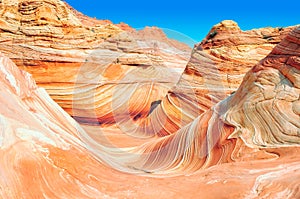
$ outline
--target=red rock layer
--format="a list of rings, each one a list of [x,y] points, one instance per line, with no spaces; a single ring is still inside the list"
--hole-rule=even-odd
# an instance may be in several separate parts
[[[250,68],[260,60],[269,54],[276,44],[277,44],[291,31],[293,27],[281,28],[264,28],[248,31],[242,31],[234,21],[225,20],[214,26],[207,36],[201,43],[197,44],[193,50],[191,58],[179,82],[172,88],[150,116],[140,124],[140,127],[134,130],[139,134],[151,135],[155,134],[161,136],[170,135],[191,122],[197,117],[214,105],[227,97],[237,90],[242,81],[245,74]]]
[[[246,75],[242,84],[236,93],[217,104],[189,124],[170,136],[155,139],[135,148],[117,148],[112,145],[106,146],[93,142],[78,124],[50,99],[44,89],[38,88],[28,74],[20,70],[7,58],[0,56],[0,97],[1,106],[0,113],[1,128],[0,133],[0,197],[5,198],[121,198],[127,197],[138,198],[225,198],[298,198],[300,169],[299,144],[300,115],[299,106],[300,87],[299,83],[300,65],[300,27],[292,32],[264,59],[252,68]],[[115,169],[141,175],[131,175],[119,172],[103,165],[103,162]],[[165,177],[173,174],[178,177]]]
[[[299,196],[296,176],[299,176],[299,155],[295,155],[299,150],[300,136],[299,132],[300,128],[300,86],[299,82],[300,76],[300,28],[296,28],[265,58],[253,67],[246,75],[241,85],[235,93],[206,111],[192,122],[171,135],[156,139],[135,148],[124,149],[120,152],[115,151],[116,155],[120,160],[111,157],[110,161],[120,163],[115,168],[125,171],[135,173],[141,172],[151,176],[156,175],[161,177],[171,175],[190,174],[202,169],[206,169],[215,165],[245,165],[241,162],[245,161],[257,168],[248,173],[249,178],[256,179],[251,183],[252,191],[245,195],[235,195],[231,197],[242,198],[247,196],[252,198],[271,197],[281,197],[293,198]],[[277,165],[284,164],[293,170],[277,167],[267,171],[270,165]],[[231,174],[243,170],[244,166],[235,170],[230,170]],[[252,175],[257,172],[265,173],[256,177]],[[101,155],[98,150],[94,150],[95,154]],[[274,181],[276,187],[271,186]],[[239,182],[245,180],[240,178]],[[88,138],[85,143],[89,143]]]
[[[38,85],[44,87],[53,99],[71,115],[82,122],[92,124],[115,123],[111,107],[113,96],[124,100],[124,106],[120,109],[125,109],[129,103],[129,115],[133,118],[145,118],[149,112],[152,102],[162,99],[170,88],[178,81],[190,55],[190,48],[183,44],[170,40],[158,28],[148,28],[139,32],[134,30],[124,31],[125,24],[118,26],[106,21],[98,21],[87,17],[75,11],[63,2],[58,0],[41,1],[13,1],[5,0],[1,2],[0,31],[0,50],[9,57],[21,68],[32,74]],[[128,92],[116,93],[121,85],[127,85]],[[146,96],[145,100],[135,101],[135,96]],[[137,80],[133,75],[141,77]],[[154,32],[158,36],[151,36]],[[132,96],[127,95],[131,92]]]

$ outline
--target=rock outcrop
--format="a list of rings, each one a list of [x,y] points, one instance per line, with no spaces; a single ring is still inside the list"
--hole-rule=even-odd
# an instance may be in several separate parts
[[[203,41],[195,46],[190,59],[182,76],[177,84],[172,88],[150,116],[150,117],[143,121],[138,128],[134,129],[138,134],[163,136],[172,134],[191,122],[200,115],[217,103],[234,93],[240,85],[246,72],[258,62],[270,53],[273,48],[295,27],[277,28],[264,28],[248,31],[242,31],[234,21],[226,20],[214,26]],[[266,34],[270,37],[265,38]]]
[[[153,132],[152,123],[160,121],[163,113],[165,122],[155,132],[160,135],[169,135],[190,122],[206,110],[236,90],[246,72],[256,62],[268,54],[271,50],[291,28],[269,28],[242,32],[234,21],[224,21],[214,27],[203,41],[194,48],[192,56],[182,76],[181,75],[189,57],[189,47],[176,41],[168,39],[160,29],[147,27],[143,30],[139,31],[114,25],[109,21],[100,21],[89,18],[71,8],[65,3],[57,0],[49,1],[37,1],[31,2],[22,0],[18,2],[2,1],[2,13],[0,50],[9,57],[21,68],[32,74],[38,85],[43,86],[54,100],[79,122],[94,125],[99,125],[121,123],[125,120],[133,120],[129,124],[138,122],[138,129],[132,130],[140,134],[147,134]],[[157,106],[157,110],[151,109],[151,104],[160,101],[162,105]],[[144,120],[150,113],[154,112],[150,119]],[[158,118],[156,112],[162,112]],[[112,102],[118,99],[118,103]],[[268,38],[263,37],[268,34]]]
[[[298,154],[300,147],[300,97],[300,26],[290,33],[273,49],[271,53],[252,68],[245,76],[241,85],[234,94],[210,108],[190,123],[171,135],[148,142],[135,148],[130,148],[125,155],[121,152],[116,153],[118,158],[111,162],[119,162],[120,170],[134,173],[139,172],[152,176],[157,174],[159,177],[171,175],[190,174],[205,169],[218,165],[234,167],[236,169],[230,169],[230,176],[243,175],[243,170],[250,167],[245,166],[244,162],[251,166],[246,179],[249,188],[243,194],[235,192],[231,197],[240,198],[251,197],[249,198],[280,197],[295,198],[299,197],[297,179],[300,169],[299,164],[300,158]],[[245,179],[240,178],[234,182],[245,183]],[[209,181],[213,184],[219,181]],[[270,165],[277,165],[271,169]],[[273,183],[277,184],[273,189]],[[226,184],[227,180],[222,182]],[[97,150],[93,151],[97,154]]]
[[[271,28],[243,31],[232,21],[224,21],[214,26],[205,39],[195,46],[188,64],[189,47],[167,38],[161,30],[155,27],[137,31],[123,24],[115,25],[110,22],[90,19],[59,0],[19,1],[2,0],[0,4],[0,60],[0,198],[198,198],[299,198],[300,156],[300,27]]]
[[[300,142],[300,117],[299,106],[300,86],[299,82],[300,68],[300,28],[296,28],[279,44],[275,47],[269,55],[257,64],[245,75],[244,79],[236,93],[216,104],[200,115],[187,125],[181,128],[173,134],[145,144],[137,149],[136,154],[146,154],[141,156],[137,155],[127,159],[124,163],[125,167],[129,165],[142,171],[146,171],[159,174],[168,173],[177,173],[189,171],[196,171],[201,168],[206,168],[221,163],[229,162],[237,158],[232,153],[240,149],[235,149],[236,146],[241,147],[237,142],[244,144],[252,149],[277,148],[288,147],[298,147]]]
[[[220,198],[224,196],[232,198],[264,198],[273,197],[298,198],[300,167],[299,147],[300,139],[299,133],[300,125],[299,97],[300,93],[299,77],[300,73],[300,27],[292,32],[265,58],[253,67],[246,75],[240,87],[233,95],[218,103],[198,117],[191,123],[169,136],[148,140],[141,146],[126,148],[118,148],[114,145],[103,145],[90,137],[89,132],[85,131],[49,97],[45,90],[37,87],[29,74],[20,70],[7,58],[0,54],[0,80],[1,101],[0,118],[1,125],[0,136],[0,185],[2,198],[61,198],[65,197],[78,198],[122,198],[126,197],[149,198],[165,198],[166,196],[176,198]],[[103,141],[105,134],[96,135]],[[118,170],[138,175],[122,174]],[[125,142],[120,140],[114,142]],[[111,166],[114,170],[106,166]]]
[[[83,123],[97,124],[113,123],[112,110],[107,108],[112,106],[112,96],[115,91],[116,86],[126,84],[134,96],[145,96],[144,93],[153,93],[149,97],[135,106],[134,110],[130,109],[130,116],[138,118],[147,116],[152,102],[162,99],[170,88],[177,82],[189,58],[191,49],[184,44],[170,40],[158,28],[147,28],[141,31],[137,31],[130,28],[122,28],[126,25],[115,25],[107,21],[99,21],[91,19],[75,11],[63,2],[58,0],[44,1],[13,1],[5,0],[1,3],[0,14],[0,50],[21,68],[32,74],[38,85],[44,87],[53,99],[70,114]],[[129,91],[121,93],[118,97],[124,99],[124,104],[132,103],[131,97],[127,98]],[[130,78],[132,74],[139,75],[140,79]],[[143,89],[134,90],[139,87]]]
[[[104,25],[108,25],[108,24],[117,26],[118,27],[123,30],[130,31],[134,31],[134,29],[127,24],[121,22],[120,24],[113,24],[112,21],[111,21],[107,19],[105,20],[101,20],[94,18],[89,17],[82,13],[76,10],[72,7],[66,2],[64,0],[64,4],[68,7],[67,8],[72,11],[84,26],[91,26]]]

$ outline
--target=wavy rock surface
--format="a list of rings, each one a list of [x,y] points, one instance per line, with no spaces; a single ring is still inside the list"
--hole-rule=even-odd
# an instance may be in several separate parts
[[[185,161],[192,161],[183,165],[189,168],[195,169],[222,162],[227,162],[229,158],[234,158],[230,154],[233,150],[236,143],[236,139],[241,139],[248,146],[255,148],[263,147],[270,148],[294,146],[298,146],[300,142],[300,113],[299,115],[300,91],[299,79],[300,71],[300,28],[296,28],[278,45],[274,48],[270,54],[251,69],[246,75],[241,85],[235,94],[218,103],[198,117],[192,122],[175,133],[160,140],[145,146],[145,151],[154,151],[152,149],[164,149],[155,151],[154,154],[147,155],[145,166],[151,165],[155,167],[153,161],[163,165],[163,169],[172,168],[184,169],[181,165]],[[168,157],[173,162],[165,161]],[[136,161],[140,163],[143,161]]]
[[[58,0],[41,1],[13,1],[5,0],[1,2],[0,15],[0,50],[20,67],[33,75],[38,85],[44,87],[53,99],[70,114],[83,123],[95,124],[114,123],[111,109],[113,96],[124,100],[124,105],[135,103],[134,107],[129,109],[129,114],[134,118],[142,118],[148,115],[152,102],[162,99],[170,88],[177,82],[189,58],[191,49],[184,44],[170,40],[157,28],[147,28],[141,31],[137,31],[122,25],[115,25],[107,21],[99,21],[91,19],[75,11],[63,2]],[[119,85],[126,85],[129,91],[116,94],[115,93]],[[146,96],[145,100],[137,101],[131,100],[132,96],[127,97],[129,92],[134,96]],[[140,78],[132,78],[133,75]]]
[[[203,42],[195,46],[192,57],[179,81],[180,74],[187,59],[188,48],[166,38],[158,28],[148,28],[139,32],[111,24],[107,21],[97,22],[71,10],[66,4],[59,1],[4,1],[0,3],[1,17],[0,50],[13,59],[19,67],[32,73],[38,84],[46,88],[53,99],[78,121],[89,124],[116,124],[102,127],[83,126],[84,130],[49,97],[45,90],[37,87],[28,73],[21,71],[8,59],[0,54],[0,103],[0,198],[189,198],[299,198],[300,158],[299,154],[300,132],[299,86],[300,66],[300,28],[287,35],[292,28],[262,29],[243,32],[231,21],[222,22],[214,27]],[[138,139],[146,134],[149,138]],[[286,35],[283,41],[273,49]]]
[[[170,135],[191,122],[197,117],[211,107],[236,91],[242,81],[244,76],[249,69],[260,60],[269,54],[272,49],[295,27],[277,28],[264,28],[248,31],[242,31],[234,21],[226,20],[214,26],[203,41],[195,46],[193,50],[192,55],[180,80],[168,93],[149,117],[140,123],[138,127],[134,129],[130,128],[130,132],[135,131],[135,134],[141,134],[150,136],[155,135],[161,136]],[[133,125],[123,124],[121,119],[120,122],[126,128]]]
[[[246,75],[242,84],[236,93],[215,105],[188,125],[170,136],[154,139],[136,148],[118,148],[93,142],[88,135],[78,124],[50,99],[44,89],[38,88],[27,73],[19,70],[10,60],[0,55],[1,102],[0,117],[1,124],[0,138],[0,185],[1,189],[0,194],[2,198],[118,198],[163,198],[167,197],[180,198],[300,198],[298,180],[300,173],[299,140],[300,119],[299,103],[300,87],[299,83],[300,67],[300,27],[291,33],[264,59],[252,68]],[[116,171],[111,168],[136,174],[132,175]],[[165,177],[170,175],[178,177]]]
[[[111,157],[104,157],[100,145],[93,143],[87,135],[82,136],[93,152],[101,159],[105,159],[112,166],[122,171],[133,173],[143,173],[150,176],[189,175],[204,169],[219,165],[216,169],[228,164],[234,167],[238,165],[243,167],[236,170],[232,170],[230,175],[234,176],[245,169],[244,161],[250,164],[253,170],[249,171],[247,179],[252,190],[247,193],[231,196],[238,198],[276,198],[280,197],[291,198],[299,197],[298,188],[299,164],[300,158],[297,154],[300,146],[300,114],[299,110],[300,100],[300,26],[290,33],[273,49],[271,53],[252,68],[245,76],[241,85],[235,93],[206,111],[190,123],[171,135],[156,139],[134,148],[124,149],[120,151],[113,151]],[[278,165],[271,169],[270,165]],[[215,184],[217,180],[208,182]],[[237,182],[245,181],[241,179]],[[226,179],[223,183],[227,183]]]

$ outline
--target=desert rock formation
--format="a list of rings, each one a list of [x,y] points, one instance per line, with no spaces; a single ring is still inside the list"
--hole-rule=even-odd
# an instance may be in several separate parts
[[[209,167],[213,165],[231,161],[236,158],[232,152],[240,150],[235,148],[236,146],[241,147],[241,142],[252,149],[274,148],[291,147],[298,147],[300,140],[299,129],[300,131],[299,97],[300,92],[299,77],[300,61],[299,57],[300,37],[300,28],[296,28],[279,44],[273,49],[271,53],[252,68],[246,75],[237,92],[213,106],[187,125],[181,128],[173,134],[150,142],[137,148],[136,154],[146,154],[140,156],[138,155],[121,164],[129,165],[133,168],[138,168],[142,171],[161,174],[168,173],[178,173],[191,170],[195,171],[201,168]]]
[[[37,84],[45,88],[53,99],[70,114],[83,123],[114,123],[111,111],[106,108],[112,106],[111,96],[117,85],[127,84],[133,95],[137,96],[145,93],[152,94],[133,110],[129,110],[133,118],[137,115],[144,117],[148,114],[152,102],[162,99],[170,88],[177,82],[189,58],[191,49],[184,44],[168,39],[159,28],[149,28],[139,31],[128,28],[123,29],[107,21],[99,21],[99,23],[75,11],[63,2],[58,0],[44,1],[10,1],[6,0],[1,2],[0,33],[1,38],[0,45],[0,51],[10,58],[21,68],[32,74]],[[117,96],[126,100],[128,93],[120,93],[124,96]],[[137,79],[130,78],[133,74],[141,78]],[[139,87],[147,90],[134,90]],[[125,104],[131,102],[128,98]],[[94,114],[96,119],[89,116]]]
[[[124,24],[116,25],[107,20],[101,21],[84,16],[60,0],[20,1],[2,0],[0,4],[0,52],[0,82],[0,198],[198,198],[299,198],[300,155],[300,27],[270,28],[242,31],[235,22],[226,20],[214,26],[203,41],[195,46],[191,55],[189,47],[168,38],[160,29],[153,27],[137,31]]]
[[[247,73],[241,86],[236,93],[217,104],[196,119],[190,124],[170,136],[150,141],[141,146],[119,149],[101,145],[91,145],[88,141],[87,133],[48,96],[44,89],[38,88],[28,73],[21,71],[7,58],[1,55],[0,71],[1,85],[1,162],[0,195],[4,198],[43,198],[47,197],[116,198],[133,197],[154,198],[168,197],[181,198],[191,197],[218,198],[222,197],[239,198],[264,198],[275,197],[295,198],[299,197],[299,147],[299,74],[300,64],[299,60],[300,32],[299,28],[288,35],[267,57],[257,64]],[[116,169],[138,174],[134,175],[119,172],[104,165],[104,162]],[[161,177],[175,174],[177,177]],[[201,191],[190,191],[196,189]]]
[[[141,128],[134,129],[141,134],[150,135],[156,134],[162,136],[171,134],[193,121],[194,119],[220,101],[235,92],[240,85],[246,73],[254,65],[270,53],[273,48],[295,27],[277,28],[264,28],[248,31],[242,31],[234,21],[226,20],[214,26],[203,41],[195,46],[190,59],[183,74],[178,82],[168,93],[161,103],[150,117],[141,123]],[[159,124],[154,126],[152,123]]]

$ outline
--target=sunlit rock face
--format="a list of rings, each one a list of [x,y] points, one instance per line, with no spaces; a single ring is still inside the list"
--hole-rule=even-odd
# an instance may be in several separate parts
[[[258,61],[264,58],[274,47],[277,44],[292,30],[296,27],[295,26],[287,27],[279,27],[273,28],[269,27],[250,30],[242,31],[236,22],[230,20],[226,20],[214,25],[203,41],[199,45],[204,51],[213,56],[222,60],[230,62],[237,68],[235,72],[239,72],[238,63],[242,64],[251,68]]]
[[[232,154],[238,142],[242,142],[247,146],[253,148],[273,148],[293,146],[298,146],[300,142],[299,91],[299,65],[300,29],[296,28],[278,45],[273,49],[271,53],[252,68],[245,76],[241,85],[235,93],[210,108],[203,113],[198,115],[192,122],[181,128],[173,134],[146,144],[140,147],[137,153],[144,153],[148,154],[141,157],[133,157],[134,161],[125,162],[130,165],[133,162],[139,166],[133,165],[134,168],[141,168],[149,172],[154,173],[162,171],[177,173],[179,170],[183,172],[212,166],[219,163],[228,162],[235,158]],[[158,116],[160,112],[155,112]]]
[[[129,111],[132,118],[145,118],[149,112],[152,102],[162,99],[170,88],[177,82],[188,61],[192,49],[184,44],[167,38],[165,34],[158,28],[149,28],[139,31],[133,29],[123,24],[115,25],[108,21],[100,21],[86,17],[61,1],[57,0],[43,1],[10,1],[6,0],[1,2],[0,33],[0,51],[10,58],[21,68],[32,74],[38,85],[44,87],[53,99],[71,115],[81,122],[95,125],[102,124],[111,124],[115,123],[112,112],[112,96],[122,99],[124,104],[130,106]],[[114,94],[118,85],[127,85],[127,90],[121,93]],[[132,100],[137,96],[145,96],[143,100]]]
[[[113,25],[112,21],[105,19],[107,20],[101,20],[94,18],[89,17],[80,12],[76,10],[72,7],[66,2],[64,1],[65,6],[70,10],[72,10],[70,11],[76,15],[76,16],[84,26],[90,26],[105,25],[109,24]],[[127,24],[126,24],[122,22],[119,24],[113,24],[123,30],[131,31],[135,30]]]
[[[146,28],[141,31],[136,31],[124,24],[115,25],[110,22],[91,19],[77,12],[61,1],[3,1],[0,5],[1,12],[0,23],[0,50],[14,61],[16,65],[1,53],[0,58],[0,198],[197,198],[299,198],[300,159],[299,154],[300,132],[299,84],[300,74],[300,29],[295,27],[281,28],[266,28],[242,32],[235,22],[224,21],[214,26],[205,39],[196,45],[188,62],[190,51],[185,45],[168,39],[159,28]],[[73,118],[85,125],[79,125]],[[20,69],[30,72],[32,76]]]
[[[148,27],[141,31],[137,31],[123,24],[115,25],[108,21],[101,21],[87,17],[60,1],[2,1],[1,36],[0,48],[4,54],[11,58],[19,67],[31,73],[39,85],[45,88],[52,98],[66,111],[81,123],[91,125],[112,125],[120,122],[126,129],[135,124],[135,128],[130,128],[132,132],[149,136],[156,135],[162,136],[171,134],[190,122],[209,108],[235,91],[241,82],[244,75],[256,62],[268,54],[271,50],[291,28],[275,29],[269,28],[242,32],[234,21],[224,21],[212,28],[208,35],[200,44],[196,45],[190,59],[190,48],[179,42],[167,38],[160,29]],[[144,119],[150,114],[150,119]]]
[[[0,198],[30,198],[63,197],[69,192],[66,190],[71,188],[67,181],[75,183],[74,191],[88,186],[84,185],[69,172],[75,172],[75,162],[72,170],[66,171],[65,169],[67,165],[60,160],[64,159],[66,162],[68,155],[71,159],[73,153],[84,154],[83,144],[79,140],[78,133],[81,129],[78,124],[51,99],[44,89],[38,88],[32,78],[28,73],[19,70],[12,61],[0,54],[0,74],[1,82],[0,87],[1,95],[0,99],[1,103],[0,118],[0,154],[1,158],[0,163],[0,185],[1,189],[0,194]],[[90,195],[96,193],[89,187]],[[76,191],[79,197],[85,195]]]
[[[139,134],[164,136],[169,135],[175,132],[192,121],[201,114],[217,103],[234,93],[240,85],[247,71],[254,65],[270,53],[275,46],[295,27],[277,28],[264,28],[247,31],[242,31],[235,21],[225,20],[213,27],[204,40],[200,43],[195,45],[190,59],[178,83],[172,88],[150,116],[140,124],[140,128],[135,129]]]
[[[228,161],[229,154],[233,151],[236,140],[241,139],[248,146],[252,148],[272,148],[294,146],[298,146],[300,142],[300,133],[299,96],[300,92],[299,87],[300,61],[300,28],[296,28],[278,45],[273,49],[271,53],[252,68],[245,76],[241,85],[233,95],[218,103],[198,117],[190,124],[182,128],[173,135],[160,140],[158,145],[162,145],[168,142],[174,142],[174,145],[170,145],[162,151],[158,150],[161,155],[156,154],[153,160],[157,160],[163,154],[169,158],[171,154],[180,159],[171,163],[174,164],[180,164],[186,159],[188,161],[198,159],[199,162],[194,164],[189,163],[184,165],[196,169],[200,166],[203,160],[200,157],[206,158],[202,165],[208,166],[217,162]],[[174,151],[175,146],[181,146],[186,151],[180,155],[180,149]],[[213,152],[207,156],[202,155],[210,152],[209,151]],[[185,158],[194,156],[199,158]],[[187,153],[192,150],[194,153]],[[169,168],[169,162],[166,168]],[[158,146],[154,148],[162,148]],[[161,164],[160,160],[157,164]]]
[[[0,54],[0,100],[1,104],[0,115],[0,176],[0,198],[167,198],[299,198],[299,178],[300,174],[299,139],[300,119],[299,103],[300,87],[299,83],[300,67],[300,28],[293,31],[278,45],[273,49],[272,53],[257,64],[247,73],[241,85],[234,94],[210,108],[190,123],[171,135],[161,138],[142,139],[142,146],[132,138],[112,140],[105,142],[107,132],[98,132],[99,141],[90,137],[91,133],[84,130],[50,98],[44,89],[37,87],[29,74],[19,69],[7,58]],[[125,148],[118,148],[117,144],[125,143],[135,147]]]
[[[298,191],[299,187],[297,177],[300,173],[299,158],[300,130],[300,120],[299,105],[300,87],[299,83],[300,73],[300,28],[296,28],[290,33],[274,48],[270,54],[254,66],[245,76],[241,85],[235,93],[210,108],[191,122],[174,133],[160,138],[153,139],[137,147],[112,152],[117,156],[104,157],[101,150],[102,145],[94,143],[87,135],[83,136],[86,143],[98,158],[105,159],[112,166],[116,166],[119,170],[131,173],[144,173],[144,175],[156,177],[186,175],[196,176],[212,170],[216,172],[222,167],[226,172],[206,183],[215,185],[221,182],[224,188],[239,182],[245,185],[241,190],[227,193],[230,198],[245,198],[280,197],[295,198],[299,197]],[[225,181],[230,175],[235,180]],[[218,198],[223,196],[217,196],[212,193],[213,197]],[[274,188],[272,183],[277,184]]]

